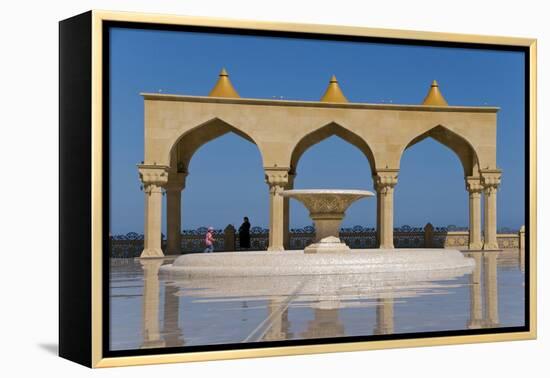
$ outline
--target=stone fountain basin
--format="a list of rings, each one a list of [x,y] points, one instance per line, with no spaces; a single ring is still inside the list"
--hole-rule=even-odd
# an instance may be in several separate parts
[[[303,250],[307,253],[338,253],[351,250],[348,246],[339,239],[340,224],[345,216],[345,212],[352,203],[362,198],[375,196],[372,192],[364,190],[324,189],[295,189],[282,191],[282,196],[293,198],[300,201],[309,210],[311,218],[315,225],[315,241]]]
[[[362,190],[327,189],[294,189],[292,190],[284,190],[281,194],[285,197],[295,198],[304,204],[308,209],[312,215],[334,213],[344,213],[347,208],[354,202],[359,199],[366,197],[370,197],[375,196],[373,192]]]
[[[472,270],[475,265],[474,259],[467,258],[459,250],[445,249],[356,249],[338,253],[322,253],[312,254],[301,251],[290,251],[272,252],[264,251],[242,252],[230,252],[206,254],[199,253],[179,256],[172,264],[165,265],[160,268],[160,273],[177,277],[220,277],[292,275],[349,274],[407,272],[452,270],[461,269]]]

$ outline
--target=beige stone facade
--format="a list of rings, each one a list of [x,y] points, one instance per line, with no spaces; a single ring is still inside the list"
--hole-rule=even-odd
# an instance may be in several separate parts
[[[288,201],[281,194],[284,190],[292,189],[300,157],[307,149],[331,136],[336,135],[360,149],[366,157],[365,173],[369,165],[377,198],[377,226],[380,248],[393,248],[394,189],[398,183],[401,158],[405,150],[426,138],[431,137],[453,151],[460,159],[469,196],[470,224],[470,249],[497,249],[496,236],[496,199],[501,173],[496,164],[497,108],[449,106],[442,103],[433,106],[433,96],[441,96],[436,82],[431,88],[430,102],[422,105],[400,105],[353,103],[343,102],[273,100],[240,98],[230,91],[227,97],[221,88],[216,89],[217,97],[143,93],[145,114],[145,140],[144,163],[139,166],[140,177],[145,189],[145,246],[142,257],[162,256],[161,245],[162,189],[166,190],[168,203],[167,220],[168,253],[179,253],[179,236],[181,225],[180,202],[191,157],[201,146],[227,133],[232,132],[255,144],[261,154],[269,196],[269,251],[279,251],[288,246]],[[485,215],[482,240],[481,202],[482,197]],[[329,86],[338,90],[337,83],[333,77]],[[220,80],[228,80],[225,70]]]

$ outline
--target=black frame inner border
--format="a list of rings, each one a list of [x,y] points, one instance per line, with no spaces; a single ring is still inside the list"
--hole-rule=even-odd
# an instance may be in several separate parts
[[[511,46],[492,44],[434,41],[426,40],[413,40],[397,38],[355,36],[318,33],[254,30],[248,29],[200,26],[156,24],[152,23],[117,21],[102,21],[102,35],[103,41],[102,54],[102,130],[103,154],[102,159],[103,181],[102,194],[103,221],[103,233],[102,248],[103,264],[102,301],[103,305],[102,358],[212,351],[252,349],[328,344],[389,340],[423,339],[437,337],[496,334],[516,332],[529,332],[530,328],[530,198],[530,62],[529,46]],[[525,159],[525,225],[526,229],[525,242],[525,284],[524,303],[525,325],[518,327],[508,327],[468,330],[454,330],[384,335],[354,336],[329,338],[239,343],[121,350],[113,351],[109,350],[110,340],[110,314],[109,283],[110,273],[109,242],[110,186],[110,98],[110,28],[120,28],[163,31],[174,31],[248,36],[257,36],[371,43],[417,46],[524,52],[524,85]]]

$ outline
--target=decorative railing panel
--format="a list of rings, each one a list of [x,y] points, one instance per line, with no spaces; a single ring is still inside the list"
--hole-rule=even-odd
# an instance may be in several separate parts
[[[511,233],[507,233],[505,234],[497,234],[497,239],[499,246],[499,248],[504,249],[516,249],[520,247],[520,238],[519,238],[517,233],[515,234]]]
[[[469,233],[467,228],[452,225],[445,227],[434,227],[429,224],[424,227],[414,227],[406,225],[394,229],[394,248],[450,248],[467,249],[469,244]],[[132,232],[124,235],[115,235],[110,237],[110,245],[111,257],[124,258],[138,257],[143,249],[143,235]],[[376,248],[378,244],[376,229],[362,226],[356,226],[340,229],[340,239],[353,249],[361,249]],[[215,251],[241,251],[239,235],[233,226],[229,225],[224,230],[218,229],[214,231],[215,241],[214,245]],[[202,252],[205,248],[204,241],[207,227],[201,227],[195,230],[182,230],[182,253],[191,253]],[[315,230],[313,226],[290,229],[290,249],[302,249],[313,242],[315,238]],[[520,248],[520,232],[505,228],[500,230],[497,238],[500,248],[505,249]],[[250,250],[267,250],[269,230],[261,227],[252,227],[250,231]],[[166,241],[163,234],[162,248],[166,247]]]

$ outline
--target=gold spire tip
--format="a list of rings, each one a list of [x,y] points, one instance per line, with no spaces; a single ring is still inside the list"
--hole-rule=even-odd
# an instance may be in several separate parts
[[[233,86],[229,78],[229,74],[224,67],[220,72],[218,80],[216,84],[209,94],[209,96],[214,97],[241,98],[237,92]]]
[[[323,102],[333,102],[344,103],[348,102],[347,98],[346,98],[341,89],[335,75],[332,75],[331,80],[330,78],[329,84],[325,92],[320,101]]]
[[[433,80],[428,93],[423,101],[422,105],[435,106],[448,106],[447,102],[443,96],[439,88],[439,86],[436,80]]]

